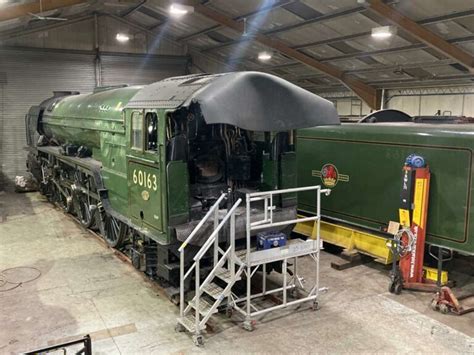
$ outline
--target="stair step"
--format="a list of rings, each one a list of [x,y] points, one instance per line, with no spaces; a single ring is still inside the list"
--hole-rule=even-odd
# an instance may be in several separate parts
[[[209,283],[203,287],[203,291],[217,300],[223,293],[224,291],[224,289],[218,285],[214,283]]]
[[[186,330],[192,333],[194,333],[196,329],[195,319],[195,315],[192,313],[188,313],[186,316],[177,318],[177,320],[179,323],[183,325]]]
[[[230,270],[223,268],[221,268],[215,271],[217,272],[215,273],[216,277],[217,277],[226,282],[229,283],[231,282],[231,275]],[[237,281],[241,279],[240,275],[237,277],[236,277],[235,281]]]
[[[243,261],[245,261],[246,256],[247,252],[247,249],[242,249],[235,251],[235,255]],[[253,247],[250,249],[250,253],[252,253],[256,251],[256,249],[257,248]]]
[[[205,315],[209,313],[213,305],[214,304],[212,304],[204,298],[201,297],[200,299],[199,306],[199,311],[201,315]],[[195,304],[195,298],[193,298],[189,303],[190,306],[194,309],[196,309]],[[211,313],[216,313],[219,311],[216,309]]]
[[[241,258],[246,256],[247,251],[246,249],[243,249],[235,251],[235,255],[240,258]]]

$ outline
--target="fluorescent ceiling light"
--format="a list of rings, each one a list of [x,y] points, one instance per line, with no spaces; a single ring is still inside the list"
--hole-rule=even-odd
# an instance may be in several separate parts
[[[372,28],[371,35],[374,38],[379,39],[383,39],[388,38],[395,34],[397,29],[391,26],[382,26],[380,27]]]
[[[267,61],[271,59],[272,58],[272,54],[268,52],[263,51],[265,52],[260,52],[258,55],[258,59],[261,61]]]
[[[181,17],[189,13],[195,12],[194,11],[194,7],[180,4],[172,4],[169,9],[169,12],[171,16],[176,17]]]
[[[130,36],[126,34],[122,33],[117,33],[116,38],[117,41],[122,42],[126,42],[130,40]]]

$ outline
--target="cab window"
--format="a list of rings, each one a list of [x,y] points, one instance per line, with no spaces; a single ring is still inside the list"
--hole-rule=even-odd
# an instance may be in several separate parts
[[[145,117],[146,137],[146,150],[151,151],[157,151],[158,143],[158,117],[156,113],[154,112],[148,112]]]
[[[142,150],[143,148],[143,113],[138,111],[136,111],[132,113],[131,126],[131,146],[133,149]]]

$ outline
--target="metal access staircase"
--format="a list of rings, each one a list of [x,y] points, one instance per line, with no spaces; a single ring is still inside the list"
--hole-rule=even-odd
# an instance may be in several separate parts
[[[324,290],[319,285],[320,219],[321,194],[330,195],[330,190],[318,186],[303,187],[250,193],[246,193],[246,247],[236,253],[235,246],[235,212],[243,200],[238,199],[219,222],[219,206],[226,197],[223,193],[179,249],[180,255],[180,316],[177,320],[177,331],[187,331],[193,334],[193,342],[199,346],[203,344],[203,333],[211,316],[217,312],[225,299],[228,312],[235,310],[246,318],[243,323],[244,328],[251,331],[254,327],[255,317],[279,309],[307,302],[312,304],[312,309],[318,309],[319,292]],[[255,231],[272,229],[296,223],[314,221],[312,239],[304,240],[298,238],[287,241],[287,245],[270,249],[258,250],[252,247],[251,238]],[[281,221],[274,220],[274,195],[294,194],[302,191],[316,191],[316,213],[311,216]],[[193,258],[194,263],[185,271],[185,249],[205,224],[209,224],[212,216],[214,224],[213,230],[209,237]],[[315,262],[314,284],[307,287],[303,284],[303,278],[298,275],[298,257],[310,256]],[[282,287],[267,289],[266,278],[267,263],[282,262]],[[208,252],[213,245],[213,268],[201,283],[201,261]],[[282,294],[281,304],[259,308],[252,301],[271,295]],[[194,272],[195,284],[195,295],[185,306],[184,291],[186,281]],[[245,276],[247,288],[245,297],[239,297],[232,293],[232,286]],[[229,232],[228,249],[222,250],[219,245],[219,233],[229,221]],[[252,293],[252,278],[258,270],[262,271],[262,278],[261,292]],[[251,215],[251,203],[263,204],[263,220]],[[300,294],[297,299],[288,299],[288,293]],[[288,267],[292,261],[292,270]]]
[[[238,199],[219,223],[219,206],[226,196],[225,192],[219,198],[181,246],[178,250],[180,254],[180,316],[177,320],[177,331],[187,331],[193,334],[193,342],[198,346],[203,344],[203,337],[201,333],[205,330],[208,321],[225,299],[230,300],[232,288],[236,281],[240,280],[240,276],[244,269],[244,264],[235,256],[235,213],[242,200]],[[204,244],[193,258],[194,262],[185,273],[185,248],[208,221],[213,216],[214,226],[213,231]],[[201,260],[211,247],[213,245],[213,269],[201,283]],[[184,293],[184,287],[186,279],[191,276],[194,270],[195,295],[185,306]],[[219,232],[230,220],[230,245],[225,251],[219,247]]]

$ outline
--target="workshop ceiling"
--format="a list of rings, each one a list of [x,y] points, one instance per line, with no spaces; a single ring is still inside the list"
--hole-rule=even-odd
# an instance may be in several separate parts
[[[384,1],[376,0],[240,0],[177,1],[195,6],[195,11],[180,18],[171,18],[169,12],[171,1],[157,0],[110,0],[104,1],[42,0],[42,16],[68,18],[64,23],[92,14],[112,15],[157,34],[163,34],[177,42],[186,45],[192,55],[202,55],[222,63],[223,69],[242,70],[260,70],[278,75],[314,92],[335,91],[349,89],[362,90],[360,96],[373,94],[372,89],[399,87],[473,84],[474,78],[474,0],[427,1],[417,0]],[[39,1],[0,0],[0,40],[7,41],[9,35],[49,26],[57,21],[37,18],[28,13],[13,12],[22,6],[29,6]],[[373,38],[370,33],[373,28],[388,25],[396,26],[396,33],[383,40]],[[261,51],[271,52],[272,58],[264,62],[257,59]],[[409,19],[411,23],[395,23],[393,12]],[[49,10],[48,5],[57,7]]]

